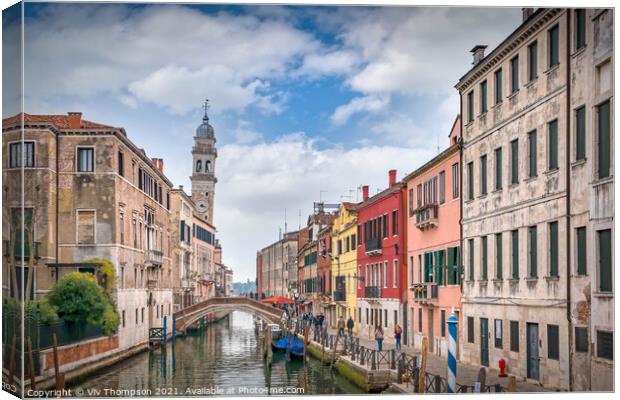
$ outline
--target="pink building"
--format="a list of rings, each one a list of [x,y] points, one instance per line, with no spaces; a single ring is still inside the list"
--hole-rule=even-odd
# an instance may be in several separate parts
[[[408,206],[407,231],[407,247],[409,292],[408,290],[409,320],[408,345],[421,349],[423,335],[429,338],[429,351],[447,358],[448,333],[447,320],[453,311],[461,320],[460,311],[461,307],[460,230],[460,117],[457,116],[449,136],[450,146],[437,156],[403,179],[406,189]]]

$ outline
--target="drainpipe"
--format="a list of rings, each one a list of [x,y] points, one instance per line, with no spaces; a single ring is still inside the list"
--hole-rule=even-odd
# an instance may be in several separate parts
[[[460,126],[459,151],[459,198],[460,200],[459,205],[460,209],[459,222],[460,235],[459,240],[459,273],[460,293],[461,301],[459,313],[460,320],[457,325],[458,329],[457,336],[461,338],[461,332],[463,332],[462,321],[464,321],[463,304],[462,300],[463,296],[463,277],[464,275],[461,271],[463,270],[462,266],[463,264],[462,260],[463,248],[463,226],[462,222],[463,216],[463,159],[462,155],[463,155],[464,140],[463,139],[464,127],[462,115],[459,119]],[[459,113],[462,113],[463,108],[462,93],[459,90]],[[462,345],[459,341],[457,344],[457,359],[460,359],[460,348]]]
[[[59,168],[60,146],[59,144],[60,136],[59,132],[56,132],[56,198],[55,227],[55,260],[57,266],[59,261]],[[58,266],[56,268],[55,279],[58,283],[58,278],[59,270]]]
[[[566,96],[566,190],[566,212],[567,226],[566,243],[567,253],[566,261],[567,293],[567,310],[569,353],[569,358],[568,362],[569,370],[569,391],[573,391],[573,364],[572,360],[573,356],[573,334],[571,310],[571,230],[571,177],[570,179],[571,169],[570,163],[571,157],[571,118],[572,114],[571,109],[571,65],[570,46],[572,34],[571,33],[571,11],[567,8],[566,13],[566,67],[567,71],[566,76],[567,85]]]

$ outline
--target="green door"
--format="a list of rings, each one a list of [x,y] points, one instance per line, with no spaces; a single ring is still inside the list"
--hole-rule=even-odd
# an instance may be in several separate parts
[[[488,318],[480,318],[480,353],[481,365],[489,367],[489,351],[488,340],[489,336],[488,327]]]

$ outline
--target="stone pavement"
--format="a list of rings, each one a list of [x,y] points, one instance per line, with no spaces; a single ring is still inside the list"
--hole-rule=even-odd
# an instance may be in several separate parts
[[[474,385],[477,379],[480,366],[465,364],[457,361],[457,383],[467,385]],[[428,352],[427,359],[427,372],[437,375],[447,378],[447,360]],[[551,390],[536,384],[517,378],[516,392],[538,392]],[[498,383],[505,387],[508,387],[508,378],[499,378],[497,370],[491,370],[487,368],[486,385],[493,385]],[[360,345],[370,349],[377,349],[377,344],[375,340],[371,340],[366,336],[358,336],[360,340]],[[401,351],[409,355],[420,355],[420,351],[403,345]],[[395,348],[395,343],[392,341],[384,341],[383,346],[383,350],[389,350]],[[413,392],[413,385],[409,384],[407,389],[404,385],[398,385],[404,389]],[[336,334],[337,330],[332,328],[328,328],[329,334]]]

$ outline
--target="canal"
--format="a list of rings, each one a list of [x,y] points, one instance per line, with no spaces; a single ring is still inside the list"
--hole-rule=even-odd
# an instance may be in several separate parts
[[[139,354],[72,386],[73,392],[85,396],[155,396],[256,395],[279,394],[362,394],[362,390],[310,356],[306,365],[301,361],[287,361],[284,355],[275,352],[271,369],[266,367],[262,356],[263,338],[255,334],[252,315],[235,310],[229,317],[176,340],[174,346],[168,344],[166,353],[159,349]]]

